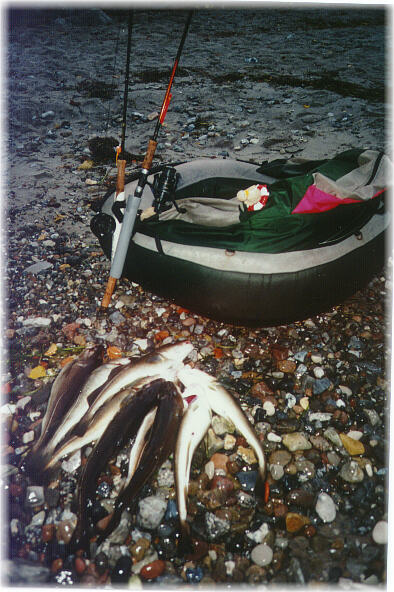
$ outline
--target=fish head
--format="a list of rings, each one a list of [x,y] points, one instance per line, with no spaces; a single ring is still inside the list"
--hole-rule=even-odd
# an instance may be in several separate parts
[[[178,372],[177,377],[186,389],[193,386],[199,388],[201,393],[201,389],[212,385],[215,381],[214,377],[213,377],[202,371],[196,368],[191,368],[187,365],[183,365]]]
[[[104,346],[101,344],[95,344],[91,345],[87,345],[85,349],[80,355],[78,361],[83,364],[92,360],[97,360],[103,357],[104,351]]]
[[[166,359],[173,361],[181,362],[191,353],[194,348],[190,341],[183,341],[181,342],[167,345],[160,348],[157,352]]]

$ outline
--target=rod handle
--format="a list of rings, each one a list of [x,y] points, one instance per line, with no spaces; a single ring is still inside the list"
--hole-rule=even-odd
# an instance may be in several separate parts
[[[151,166],[156,149],[157,145],[157,141],[150,139],[148,145],[147,151],[144,160],[142,164],[142,168],[145,169],[149,170]]]
[[[103,297],[101,306],[104,308],[108,307],[111,300],[112,295],[114,291],[116,283],[116,278],[109,276],[109,278],[107,284],[105,293]]]
[[[118,160],[117,165],[118,171],[117,175],[116,188],[116,196],[120,193],[124,191],[125,181],[125,174],[126,160]]]

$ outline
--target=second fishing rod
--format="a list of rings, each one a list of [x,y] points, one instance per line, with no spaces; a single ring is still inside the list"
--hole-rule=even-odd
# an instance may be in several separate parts
[[[185,26],[172,69],[170,78],[153,135],[149,141],[147,151],[141,169],[138,183],[133,196],[129,196],[127,200],[122,226],[115,252],[111,265],[110,275],[102,302],[102,308],[108,307],[110,301],[116,284],[116,280],[120,278],[122,274],[125,260],[144,188],[145,187],[157,146],[157,140],[160,129],[163,124],[172,96],[171,89],[190,24],[193,12],[190,10]]]

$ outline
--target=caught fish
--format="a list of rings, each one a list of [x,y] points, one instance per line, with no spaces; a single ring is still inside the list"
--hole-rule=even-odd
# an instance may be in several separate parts
[[[114,377],[119,369],[130,362],[129,358],[118,358],[108,363],[101,365],[92,372],[84,385],[77,398],[67,413],[51,439],[45,448],[45,454],[50,454],[55,450],[57,446],[79,421],[88,410],[90,406],[100,393],[107,381]]]
[[[78,513],[78,521],[75,536],[76,541],[86,538],[86,534],[88,530],[88,515],[87,508],[94,503],[97,478],[103,470],[111,457],[126,444],[129,439],[135,438],[130,454],[128,473],[126,483],[130,481],[137,467],[147,442],[147,435],[154,421],[157,409],[157,401],[165,381],[161,379],[155,379],[137,391],[134,397],[130,397],[121,404],[121,408],[108,425],[101,437],[96,443],[83,468],[78,483],[77,491]]]
[[[44,471],[53,468],[62,458],[71,454],[86,445],[98,440],[104,432],[107,426],[125,403],[138,392],[138,390],[159,376],[142,378],[138,380],[114,394],[111,399],[101,406],[93,417],[88,425],[78,425],[75,429],[76,433],[62,446],[53,454],[45,466]]]
[[[125,485],[118,497],[115,504],[115,509],[105,530],[99,537],[97,543],[99,544],[118,526],[123,510],[132,505],[136,502],[136,498],[144,485],[151,479],[155,472],[167,458],[173,449],[184,408],[183,401],[179,391],[173,383],[166,381],[161,387],[157,397],[157,410],[149,439],[144,449],[138,465],[130,480]]]
[[[190,531],[189,526],[186,521],[187,515],[187,507],[186,502],[188,494],[188,488],[192,458],[196,449],[205,435],[211,423],[212,415],[210,408],[207,406],[204,396],[201,396],[201,388],[197,385],[189,389],[186,389],[182,395],[188,406],[182,419],[179,430],[175,450],[175,476],[178,510],[181,529],[181,533],[183,538],[182,544],[186,545],[190,535]]]
[[[164,346],[154,352],[147,354],[137,360],[133,360],[119,371],[114,378],[108,381],[105,387],[101,391],[85,415],[81,422],[81,428],[88,426],[98,409],[103,405],[115,394],[121,389],[136,382],[142,378],[158,375],[171,381],[174,377],[174,375],[183,365],[183,361],[193,349],[191,342],[181,342],[176,344]]]
[[[90,374],[101,362],[104,349],[102,345],[95,345],[92,347],[87,347],[79,356],[64,367],[56,378],[52,386],[46,412],[43,419],[41,429],[41,433],[39,438],[33,447],[28,458],[26,460],[25,466],[28,471],[34,473],[42,463],[40,449],[50,438],[57,426],[76,398],[84,385]]]
[[[264,481],[266,473],[266,462],[264,453],[260,442],[254,431],[252,426],[240,406],[233,397],[216,379],[202,371],[185,366],[178,372],[178,379],[187,387],[192,388],[198,386],[200,389],[199,393],[205,398],[206,405],[215,413],[232,422],[237,430],[244,436],[255,452],[259,465],[260,478]]]

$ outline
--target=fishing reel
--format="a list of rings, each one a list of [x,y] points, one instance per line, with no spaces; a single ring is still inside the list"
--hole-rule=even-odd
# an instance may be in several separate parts
[[[153,205],[156,213],[159,214],[171,208],[172,204],[179,213],[181,211],[176,203],[175,194],[176,189],[180,175],[173,166],[165,166],[160,173],[155,175],[152,189],[154,194],[154,200]]]

